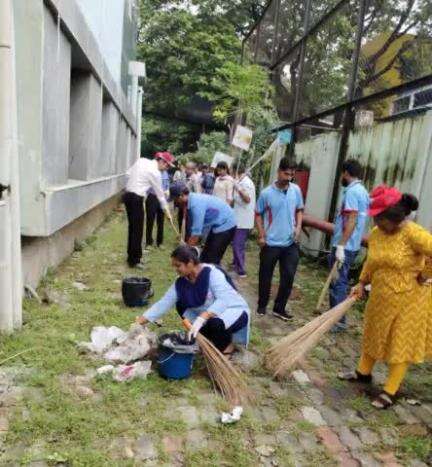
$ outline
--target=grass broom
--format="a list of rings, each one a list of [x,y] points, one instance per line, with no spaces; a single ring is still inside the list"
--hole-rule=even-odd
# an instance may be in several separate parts
[[[336,279],[337,275],[338,264],[336,260],[329,274],[321,292],[317,303],[315,311],[316,313],[320,313],[321,308],[323,304],[324,300],[329,288],[332,281]]]
[[[316,346],[322,336],[330,330],[347,312],[354,304],[358,298],[350,297],[330,310],[317,317],[302,327],[291,333],[269,349],[265,355],[265,363],[267,368],[273,373],[274,377],[283,377],[312,349]]]
[[[240,370],[236,369],[230,361],[202,334],[198,333],[196,339],[201,349],[208,371],[209,375],[214,387],[218,388],[223,398],[227,400],[233,407],[239,405],[244,406],[252,404],[254,400],[253,395],[248,386],[246,377]],[[184,327],[188,330],[191,328],[190,320],[184,319],[183,322]]]

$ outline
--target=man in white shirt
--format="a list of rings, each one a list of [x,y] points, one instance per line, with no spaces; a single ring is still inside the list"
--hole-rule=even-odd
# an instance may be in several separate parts
[[[153,160],[142,158],[138,159],[132,167],[127,172],[128,179],[125,193],[123,199],[126,209],[128,221],[128,245],[127,249],[129,266],[141,268],[143,228],[144,222],[144,211],[143,202],[151,188],[157,198],[164,213],[170,217],[167,199],[163,189],[161,172],[165,171],[169,167],[174,165],[175,159],[169,152],[157,152]]]
[[[245,256],[246,242],[250,231],[254,225],[255,214],[256,194],[255,186],[252,180],[245,172],[245,167],[238,162],[232,167],[232,172],[236,177],[234,185],[234,211],[237,223],[237,227],[232,244],[233,252],[233,264],[235,272],[241,277],[246,277],[245,262]]]

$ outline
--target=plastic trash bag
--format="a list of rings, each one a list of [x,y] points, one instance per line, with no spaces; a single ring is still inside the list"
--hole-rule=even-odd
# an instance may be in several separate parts
[[[164,334],[160,335],[158,341],[159,341],[159,345],[172,350],[177,353],[184,354],[198,353],[199,347],[196,342],[189,342],[186,332],[171,332]]]
[[[97,326],[92,329],[90,337],[92,342],[82,343],[79,344],[80,347],[89,351],[97,354],[101,354],[108,350],[113,343],[119,339],[124,339],[127,333],[121,329],[115,326],[108,327],[102,326]]]
[[[91,342],[77,344],[81,348],[99,355],[103,355],[105,359],[112,362],[127,363],[141,359],[147,355],[152,349],[156,347],[156,335],[140,325],[133,324],[128,332],[126,332],[115,326],[109,327],[98,326],[93,328],[91,335]]]
[[[113,379],[119,382],[130,381],[136,378],[146,379],[147,375],[151,372],[151,361],[141,361],[128,365],[120,365],[115,368],[113,372]]]
[[[243,407],[239,406],[235,406],[232,411],[233,412],[229,413],[223,412],[221,415],[221,422],[224,424],[231,424],[236,422],[239,421],[243,412]]]

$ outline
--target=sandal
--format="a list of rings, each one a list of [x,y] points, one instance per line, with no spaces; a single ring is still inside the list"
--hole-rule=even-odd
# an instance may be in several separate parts
[[[383,410],[388,408],[394,405],[394,397],[389,394],[385,392],[383,392],[377,396],[371,403],[375,408]]]
[[[342,372],[337,375],[338,379],[349,382],[355,382],[365,384],[370,384],[372,381],[372,376],[371,374],[367,375],[362,374],[357,371],[352,371],[348,372]]]

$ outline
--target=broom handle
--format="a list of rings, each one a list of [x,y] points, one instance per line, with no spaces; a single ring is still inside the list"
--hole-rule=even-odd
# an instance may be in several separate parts
[[[191,322],[187,319],[182,319],[182,323],[186,330],[190,330],[192,326]]]
[[[320,295],[316,306],[316,310],[319,311],[321,308],[331,283],[337,272],[337,270],[338,264],[336,260],[330,272],[324,285]]]
[[[172,228],[177,236],[178,237],[180,237],[180,233],[175,225],[169,209],[168,207],[165,211],[165,213],[167,217]]]

